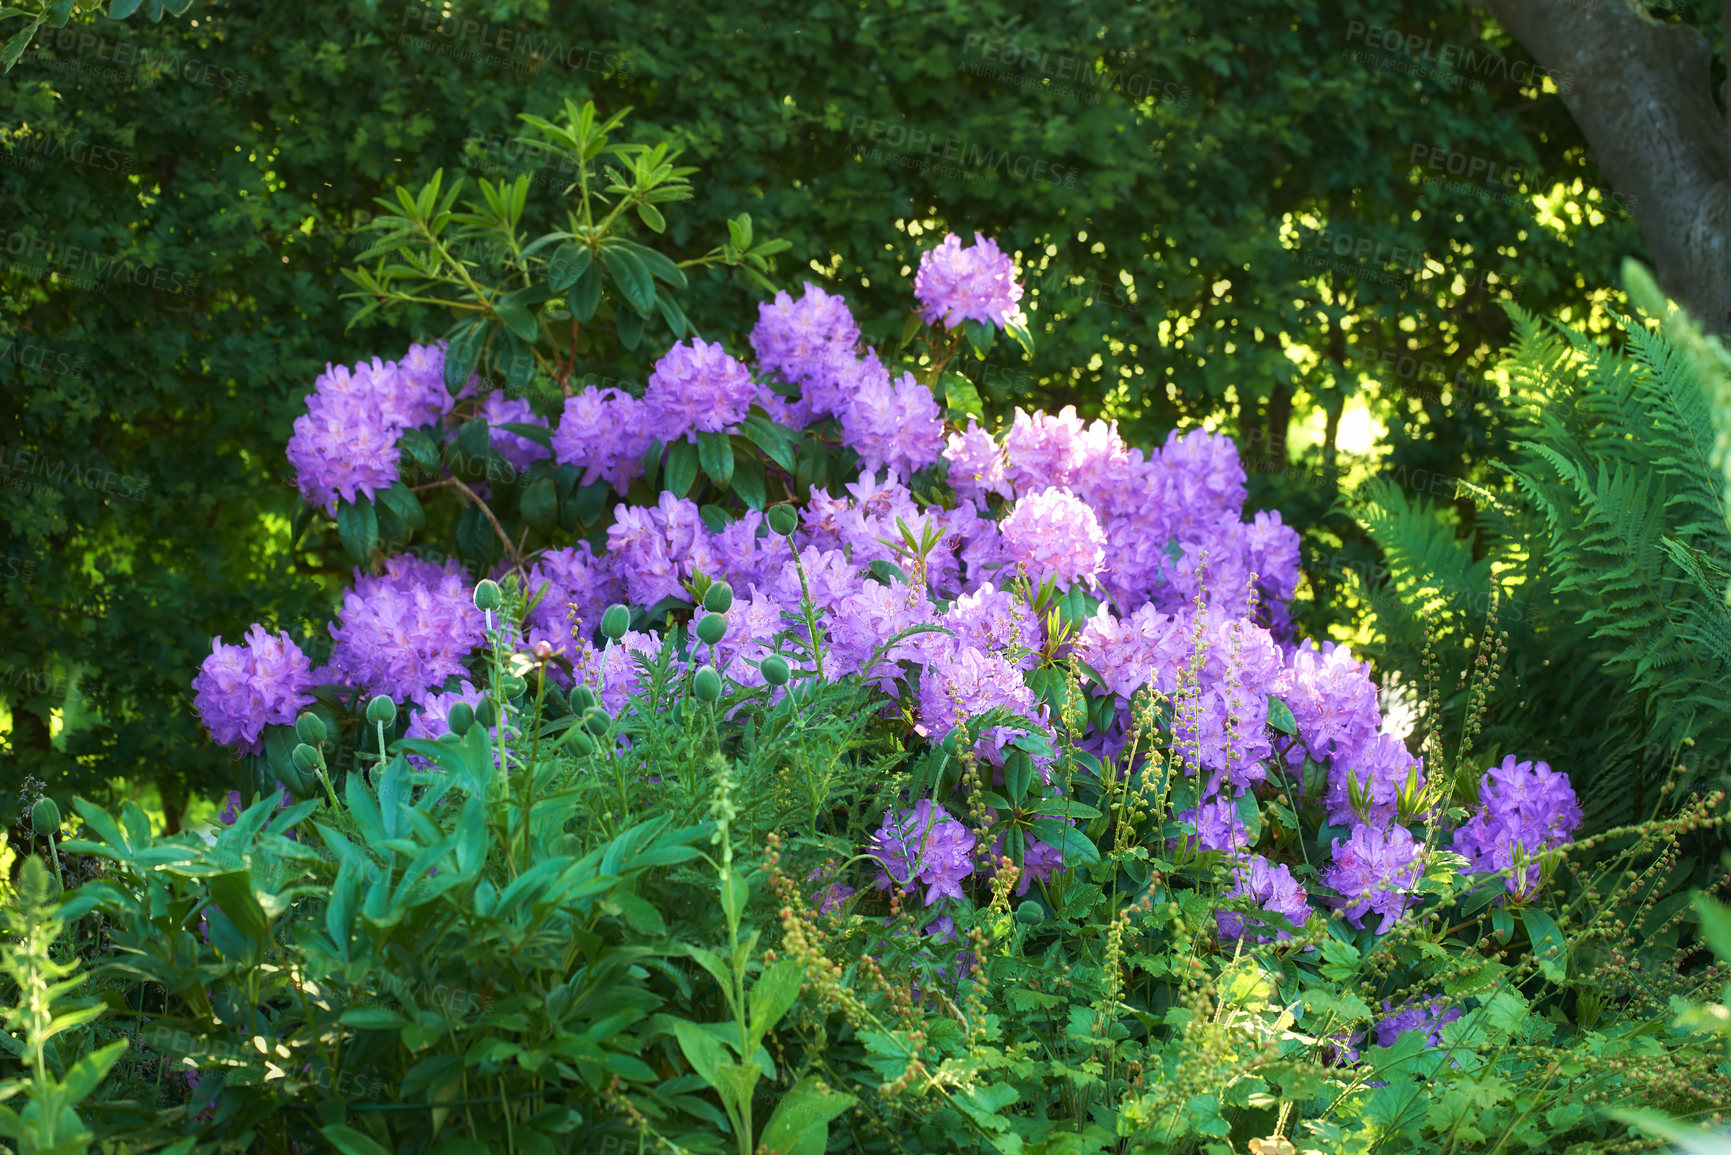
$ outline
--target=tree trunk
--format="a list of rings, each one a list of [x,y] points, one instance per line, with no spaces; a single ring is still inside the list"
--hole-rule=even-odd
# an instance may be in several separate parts
[[[1712,53],[1704,36],[1691,25],[1655,22],[1637,0],[1602,0],[1582,6],[1577,0],[1484,0],[1485,6],[1553,79],[1569,112],[1590,145],[1604,176],[1628,201],[1650,249],[1660,285],[1708,329],[1731,333],[1731,148],[1724,115],[1716,105],[1710,79]]]

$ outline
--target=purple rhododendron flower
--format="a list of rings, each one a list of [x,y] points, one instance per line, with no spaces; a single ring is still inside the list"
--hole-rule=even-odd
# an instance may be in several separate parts
[[[507,424],[533,425],[546,430],[547,422],[536,414],[528,401],[522,398],[508,399],[497,391],[487,395],[482,405],[481,414],[490,424],[490,444],[517,472],[525,472],[536,462],[552,456],[551,450],[535,441],[518,433],[497,427]]]
[[[927,664],[921,676],[918,711],[921,724],[932,741],[942,741],[952,730],[968,720],[999,708],[1030,718],[1044,727],[1048,708],[1037,700],[1017,669],[1001,656],[969,646],[937,645],[927,651]],[[1000,760],[1002,748],[1027,731],[1026,726],[1004,725],[990,727],[980,738],[976,748],[994,761]]]
[[[1568,842],[1583,820],[1583,813],[1566,774],[1551,770],[1546,762],[1520,762],[1511,754],[1497,767],[1490,768],[1480,780],[1480,811],[1454,833],[1454,848],[1468,858],[1470,870],[1481,873],[1514,870],[1518,850],[1529,863],[1504,881],[1509,894],[1531,894],[1542,874],[1536,860],[1542,850]]]
[[[759,320],[749,337],[760,366],[792,384],[822,383],[836,372],[836,355],[851,356],[860,338],[860,330],[843,298],[806,282],[803,296],[795,302],[786,291],[778,292],[773,302],[759,303]]]
[[[904,373],[892,384],[887,376],[865,375],[840,415],[845,442],[857,451],[869,471],[888,469],[894,476],[905,479],[937,461],[942,448],[942,411],[928,388],[915,380],[911,373]]]
[[[1250,845],[1249,830],[1240,816],[1237,798],[1217,796],[1203,801],[1198,806],[1178,813],[1173,818],[1196,829],[1196,834],[1180,837],[1179,844],[1205,851],[1220,851],[1235,859],[1243,859]]]
[[[656,436],[643,402],[617,389],[590,386],[566,400],[558,429],[552,434],[552,449],[557,462],[584,468],[583,486],[604,480],[621,495],[642,472],[645,453]]]
[[[545,591],[524,622],[530,646],[544,640],[553,647],[554,653],[574,662],[582,645],[587,643],[598,628],[602,614],[623,593],[623,584],[614,575],[608,555],[597,559],[587,541],[581,541],[574,547],[544,552],[529,571],[526,589],[531,597],[545,586]],[[569,680],[562,669],[552,664],[549,674],[563,685]]]
[[[1287,865],[1274,863],[1261,854],[1254,854],[1236,867],[1236,881],[1225,897],[1251,897],[1264,911],[1285,917],[1294,925],[1302,927],[1310,916],[1307,891],[1292,876]],[[1217,928],[1222,941],[1246,937],[1245,917],[1239,911],[1216,911]],[[1274,937],[1279,941],[1292,938],[1291,932],[1279,928]],[[1251,934],[1247,937],[1254,942],[1268,942],[1268,936]]]
[[[658,362],[650,378],[643,402],[647,426],[666,445],[682,438],[695,442],[697,432],[720,432],[744,419],[758,393],[747,368],[727,353],[720,344],[694,339],[674,345]]]
[[[1024,291],[1015,278],[1014,261],[1000,251],[996,242],[976,232],[974,245],[963,249],[959,236],[949,233],[939,245],[923,254],[914,284],[914,293],[922,305],[921,316],[928,323],[953,328],[966,319],[1002,327],[1026,322],[1018,304]]]
[[[1000,526],[1008,557],[1024,566],[1036,585],[1054,579],[1061,587],[1081,583],[1091,585],[1104,564],[1106,539],[1092,510],[1068,490],[1052,488],[1019,499]]]
[[[923,902],[929,906],[942,896],[962,899],[961,883],[972,873],[972,854],[976,841],[975,835],[952,817],[944,807],[922,798],[909,810],[886,814],[881,828],[871,836],[871,851],[882,868],[874,886],[878,889],[909,885],[916,878],[927,887]]]
[[[965,432],[949,434],[942,457],[948,462],[948,480],[959,496],[983,505],[987,494],[996,494],[1008,498],[1013,496],[1007,470],[1003,447],[971,417]]]
[[[1330,762],[1330,772],[1325,802],[1330,823],[1349,826],[1356,821],[1384,825],[1397,819],[1400,793],[1412,778],[1418,790],[1426,785],[1421,760],[1410,754],[1399,736],[1381,734],[1357,747],[1337,752]],[[1351,803],[1349,776],[1369,802],[1365,814],[1354,813]]]
[[[293,725],[299,712],[315,701],[309,690],[315,683],[307,657],[284,631],[271,635],[259,624],[252,625],[242,645],[225,645],[219,636],[212,641],[212,654],[205,659],[192,683],[195,707],[206,728],[218,743],[236,747],[243,753],[256,754],[262,747],[261,734],[267,725]]]
[[[485,620],[473,602],[471,586],[454,559],[441,568],[420,560],[400,555],[387,560],[385,574],[372,577],[357,573],[354,587],[345,595],[338,621],[329,627],[334,640],[331,665],[369,695],[384,694],[400,704],[443,684],[448,677],[467,675],[465,662],[484,639]]]
[[[1464,1016],[1462,1008],[1441,998],[1433,998],[1421,1001],[1408,1001],[1399,1011],[1394,1011],[1389,1000],[1383,1000],[1383,1010],[1394,1012],[1373,1027],[1378,1047],[1393,1047],[1400,1035],[1413,1030],[1424,1031],[1427,1046],[1434,1047],[1441,1044],[1441,1027]]]
[[[1385,933],[1416,904],[1412,894],[1423,871],[1422,848],[1404,826],[1394,825],[1385,830],[1357,824],[1344,844],[1338,837],[1332,841],[1332,863],[1322,872],[1323,883],[1342,894],[1342,915],[1355,926],[1362,926],[1365,915],[1373,913],[1381,918],[1376,934]]]

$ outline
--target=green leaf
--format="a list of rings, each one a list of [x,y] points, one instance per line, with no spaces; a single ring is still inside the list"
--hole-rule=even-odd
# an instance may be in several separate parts
[[[619,245],[602,248],[600,255],[601,263],[618,287],[624,299],[642,316],[648,315],[653,308],[656,294],[652,276],[642,261],[631,251]]]
[[[699,470],[698,447],[682,439],[669,447],[665,472],[664,489],[678,497],[686,497],[695,481]]]
[[[730,487],[749,508],[761,512],[767,507],[767,487],[763,462],[754,458],[736,458]]]
[[[485,806],[481,798],[473,796],[466,800],[459,815],[456,834],[456,851],[458,870],[465,876],[470,876],[480,869],[485,860],[488,847],[488,832]]]
[[[734,871],[717,887],[720,891],[724,910],[733,924],[738,922],[749,899],[750,888],[743,875]]]
[[[684,288],[688,286],[688,280],[683,270],[672,260],[656,250],[628,241],[618,241],[618,247],[627,250],[640,260],[651,275],[666,284],[676,288]],[[662,297],[658,294],[658,301]]]
[[[449,333],[444,365],[444,379],[447,390],[453,396],[462,391],[474,373],[485,344],[487,330],[486,321],[478,317],[457,323]]]
[[[744,436],[759,447],[772,461],[791,474],[795,471],[795,455],[787,430],[765,417],[755,413],[747,416],[740,424],[740,429]]]
[[[783,1094],[760,1137],[760,1145],[785,1155],[822,1155],[827,1148],[829,1123],[858,1102],[854,1096],[824,1090],[819,1076],[809,1075]]]
[[[681,308],[671,295],[661,292],[657,297],[657,306],[675,339],[683,339],[689,334],[694,334],[695,330]]]
[[[1073,866],[1078,863],[1092,864],[1099,862],[1099,853],[1093,842],[1078,829],[1056,819],[1043,817],[1034,820],[1030,825],[1031,832],[1042,841],[1060,851],[1066,861],[1066,866]]]
[[[578,278],[569,296],[570,311],[577,321],[587,323],[594,314],[600,299],[602,284],[602,278],[599,270],[592,266]]]
[[[1565,982],[1567,975],[1568,945],[1566,937],[1554,919],[1542,911],[1531,907],[1523,912],[1523,921],[1541,970],[1546,978],[1556,983]]]
[[[651,204],[644,202],[638,205],[638,213],[645,225],[658,234],[665,231],[666,223],[661,213]]]
[[[1705,893],[1698,893],[1695,898],[1694,905],[1701,925],[1703,936],[1714,954],[1720,962],[1731,962],[1731,908],[1717,902]]]
[[[545,533],[555,528],[558,522],[559,504],[555,480],[550,475],[532,483],[524,492],[519,504],[519,510],[525,521],[535,530]]]
[[[213,899],[227,917],[243,935],[262,945],[268,939],[269,921],[255,894],[250,870],[237,870],[211,876],[204,882]]]
[[[1020,803],[1025,796],[1034,776],[1034,767],[1030,756],[1024,751],[1014,750],[1004,759],[1005,793],[1012,804]]]
[[[122,20],[133,14],[140,6],[143,0],[112,0],[107,13],[110,19]]]
[[[398,1030],[411,1024],[409,1019],[398,1012],[382,1007],[350,1007],[339,1016],[339,1022],[359,1030]]]
[[[1297,723],[1291,710],[1282,700],[1271,695],[1268,698],[1268,725],[1279,732],[1289,735],[1296,735],[1298,731]]]
[[[60,1089],[63,1104],[68,1107],[74,1107],[92,1094],[112,1067],[126,1050],[129,1044],[128,1039],[121,1039],[83,1057],[67,1070]]]
[[[734,472],[735,462],[731,438],[725,433],[699,431],[697,435],[699,457],[704,473],[721,489],[726,490],[730,486]]]
[[[634,350],[641,342],[645,327],[645,319],[631,309],[621,309],[617,313],[615,320],[616,330],[621,343],[627,350]]]
[[[1686,1155],[1731,1155],[1731,1141],[1722,1134],[1696,1128],[1662,1113],[1646,1109],[1630,1109],[1618,1108],[1609,1113],[1619,1121],[1647,1132],[1671,1143]]]
[[[424,526],[425,514],[419,498],[405,485],[399,481],[387,489],[379,492],[376,500],[378,505],[388,508],[412,531],[417,531]]]
[[[720,1095],[731,1116],[736,1112],[738,1104],[732,1100],[732,1091],[721,1079],[721,1065],[725,1060],[720,1042],[697,1024],[681,1019],[674,1022],[674,1031],[681,1050],[694,1071],[713,1089]]]
[[[592,251],[588,247],[569,242],[556,249],[548,265],[548,284],[555,292],[563,292],[571,288],[589,268],[593,259]]]
[[[970,346],[976,355],[983,358],[994,342],[996,335],[996,329],[993,325],[968,319],[963,321],[963,332]]]
[[[346,1125],[335,1124],[322,1127],[319,1131],[341,1155],[393,1155],[388,1149],[362,1132]]]
[[[785,960],[777,963],[761,974],[750,993],[750,1036],[754,1046],[768,1034],[795,1003],[804,977],[804,965],[794,960]]]
[[[378,517],[372,501],[367,499],[356,505],[340,499],[336,516],[339,538],[345,551],[353,562],[364,567],[368,565],[377,550],[380,536]]]
[[[971,415],[977,417],[982,416],[984,411],[983,400],[976,386],[970,381],[958,375],[952,374],[945,376],[943,389],[946,407],[954,413]]]
[[[539,335],[539,327],[533,310],[524,298],[537,290],[532,288],[517,291],[493,301],[493,310],[511,331],[526,341],[533,342]]]

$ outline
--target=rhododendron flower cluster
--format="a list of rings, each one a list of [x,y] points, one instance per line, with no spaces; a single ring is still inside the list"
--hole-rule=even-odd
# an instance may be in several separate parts
[[[863,706],[916,752],[941,745],[973,769],[948,797],[895,797],[867,847],[873,873],[815,877],[814,903],[831,912],[895,889],[932,908],[932,940],[954,932],[953,908],[980,899],[1005,845],[1006,808],[966,796],[972,785],[1027,792],[1012,805],[1057,799],[1075,766],[1126,756],[1144,758],[1157,738],[1176,802],[1146,838],[1161,853],[1212,852],[1222,940],[1275,945],[1316,917],[1386,933],[1426,901],[1418,887],[1439,846],[1452,846],[1475,871],[1506,871],[1573,836],[1582,813],[1565,774],[1510,757],[1483,777],[1478,814],[1451,832],[1420,760],[1385,725],[1371,668],[1343,646],[1293,638],[1288,610],[1299,576],[1298,534],[1274,513],[1245,514],[1246,472],[1230,439],[1204,430],[1174,431],[1151,450],[1127,445],[1113,422],[1018,409],[1004,424],[951,420],[923,379],[884,365],[840,297],[812,285],[763,304],[749,340],[754,366],[701,339],[676,344],[659,359],[642,390],[584,388],[544,417],[528,401],[445,393],[440,349],[415,345],[401,363],[332,368],[320,377],[289,451],[307,501],[329,508],[395,484],[401,432],[481,415],[499,453],[521,472],[568,465],[624,495],[588,540],[555,534],[490,576],[516,575],[535,604],[522,623],[522,648],[538,648],[560,685],[586,684],[610,713],[646,708],[640,658],[664,656],[678,674],[709,665],[755,710],[791,692],[762,673],[771,654],[798,660],[802,677],[861,680]],[[245,647],[216,644],[195,684],[199,711],[216,740],[254,751],[266,726],[290,724],[317,680],[411,704],[409,731],[419,738],[443,735],[454,703],[480,701],[485,620],[471,598],[473,574],[403,555],[356,579],[333,626],[330,666],[313,674],[290,640],[254,629]],[[791,530],[719,487],[703,500],[635,488],[655,440],[673,453],[721,433],[743,446],[767,421],[810,432],[808,444],[839,445],[850,474],[814,488],[782,468],[769,494],[790,493],[800,516]],[[1021,325],[1013,263],[983,236],[967,249],[952,235],[922,260],[914,285],[923,318],[945,330],[964,322]],[[1044,894],[1083,827],[1038,838],[1024,829],[1017,895]],[[1325,860],[1311,864],[1264,828],[1295,808],[1324,825]],[[696,594],[708,580],[730,582],[735,598],[718,641],[696,642],[708,616]],[[653,622],[608,638],[598,627],[610,603],[656,610]],[[1447,1008],[1393,1008],[1382,1029],[1437,1031]],[[1526,895],[1540,882],[1532,865],[1507,888]],[[547,427],[551,450],[521,429]],[[990,813],[979,830],[955,815]],[[1079,684],[1082,701],[1055,691]]]

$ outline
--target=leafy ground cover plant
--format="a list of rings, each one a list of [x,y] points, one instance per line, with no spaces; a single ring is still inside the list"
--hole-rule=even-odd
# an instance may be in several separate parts
[[[1718,1036],[1671,1020],[1717,973],[1691,969],[1677,839],[1723,821],[1721,795],[1685,798],[1674,815],[1571,844],[1582,814],[1567,774],[1513,756],[1482,766],[1476,721],[1501,672],[1494,622],[1468,690],[1476,709],[1451,751],[1436,732],[1417,754],[1386,724],[1368,664],[1291,635],[1298,536],[1268,513],[1244,520],[1245,474],[1230,441],[1197,429],[1144,453],[1107,423],[1026,411],[991,431],[952,366],[1004,337],[1029,344],[1013,265],[989,239],[947,237],[921,260],[899,355],[864,349],[845,301],[814,286],[763,304],[748,365],[659,303],[684,274],[622,234],[632,218],[656,233],[680,177],[666,156],[608,144],[589,107],[541,135],[572,159],[577,204],[565,231],[517,237],[524,187],[482,186],[482,202],[453,212],[460,191],[430,184],[383,223],[390,264],[356,278],[369,309],[437,293],[459,318],[445,340],[321,376],[288,449],[307,502],[301,523],[332,517],[358,568],[325,645],[256,625],[239,645],[218,641],[193,684],[199,716],[250,768],[214,841],[155,835],[135,806],[115,817],[80,801],[83,835],[60,849],[111,864],[64,901],[60,917],[103,919],[120,1014],[190,1088],[162,1087],[161,1140],[345,1151],[593,1150],[605,1142],[668,1150],[1192,1151],[1307,1144],[1319,1150],[1587,1150],[1627,1141],[1609,1106],[1710,1113],[1728,1099]],[[657,316],[674,339],[641,390],[570,388],[568,367],[582,341],[636,344]],[[509,287],[480,280],[461,248],[487,238],[510,257]],[[748,221],[715,258],[751,268]],[[513,371],[554,385],[513,397]],[[503,358],[504,383],[474,372]]]

